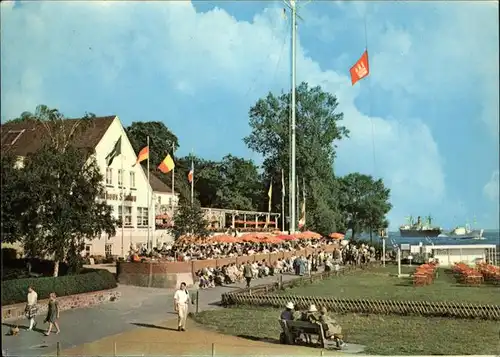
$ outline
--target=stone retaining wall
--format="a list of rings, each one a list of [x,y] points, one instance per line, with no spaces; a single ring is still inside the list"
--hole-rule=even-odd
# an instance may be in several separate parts
[[[306,248],[298,251],[290,252],[282,252],[263,254],[257,254],[253,255],[219,259],[195,260],[187,262],[170,262],[160,261],[138,262],[117,262],[117,279],[120,284],[139,286],[144,287],[167,288],[176,288],[181,282],[185,282],[188,286],[193,285],[196,280],[195,273],[203,268],[208,267],[215,268],[234,263],[239,264],[247,262],[264,261],[271,264],[280,259],[286,259],[296,255],[308,255],[318,253],[321,251],[331,252],[338,247],[335,245],[326,245],[320,248]]]
[[[61,311],[92,306],[103,303],[116,301],[120,297],[120,293],[115,288],[110,290],[106,290],[73,295],[57,297],[60,310]],[[11,321],[20,319],[25,317],[25,302],[17,304],[2,306],[2,321]],[[38,300],[38,314],[43,316],[47,311],[48,303],[48,299]]]

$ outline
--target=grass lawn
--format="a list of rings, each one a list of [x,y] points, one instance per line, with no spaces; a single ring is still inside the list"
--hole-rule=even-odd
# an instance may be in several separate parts
[[[286,290],[280,293],[287,295],[318,296],[352,299],[381,299],[404,300],[451,301],[500,305],[500,286],[485,284],[475,287],[470,287],[457,283],[453,275],[446,269],[442,268],[438,269],[438,276],[430,286],[413,287],[412,278],[400,278],[391,275],[397,274],[397,266],[389,265],[385,267],[379,267],[338,277],[333,277],[329,279]],[[416,267],[403,266],[402,273],[412,273]]]
[[[354,314],[344,314],[336,317],[343,328],[346,338],[346,342],[366,345],[366,354],[399,355],[430,355],[434,354],[453,355],[486,354],[493,355],[500,353],[499,323],[490,321],[438,318],[389,316],[375,315],[365,316]],[[280,313],[279,309],[242,307],[208,311],[202,312],[195,316],[195,320],[222,333],[255,339],[272,339],[278,343],[281,330],[277,321]]]

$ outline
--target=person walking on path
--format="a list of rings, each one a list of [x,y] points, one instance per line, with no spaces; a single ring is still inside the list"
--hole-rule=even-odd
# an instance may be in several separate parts
[[[37,314],[38,310],[37,302],[38,296],[36,292],[31,285],[28,288],[27,299],[27,303],[25,309],[25,315],[29,321],[29,326],[28,330],[31,331],[36,325],[35,318]]]
[[[188,291],[186,287],[186,283],[182,282],[179,289],[175,292],[174,297],[174,309],[178,316],[178,331],[186,331],[186,323],[188,312],[188,305],[190,300],[190,296]]]
[[[252,267],[249,261],[248,261],[244,267],[244,271],[243,271],[246,282],[246,288],[250,288],[250,285],[253,275]]]
[[[53,291],[49,296],[47,315],[44,322],[49,324],[48,329],[45,333],[45,336],[49,336],[51,332],[53,325],[55,325],[56,329],[56,334],[60,334],[60,329],[57,321],[59,318],[59,312],[60,312],[57,300],[56,299],[56,295]]]

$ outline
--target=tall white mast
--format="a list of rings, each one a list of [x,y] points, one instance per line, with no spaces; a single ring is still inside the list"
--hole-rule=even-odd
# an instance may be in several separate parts
[[[150,161],[150,154],[148,154],[147,165],[147,173],[148,189],[147,193],[148,211],[148,217],[147,238],[147,247],[148,249],[152,248],[150,245],[150,228],[152,223],[151,220],[151,204],[152,192],[152,188],[150,184],[150,165],[149,167]],[[147,141],[148,153],[150,153],[150,145],[149,136],[147,136]]]
[[[290,230],[292,234],[296,232],[296,192],[295,194],[296,186],[296,154],[295,150],[296,142],[296,68],[296,0],[290,0],[290,4],[292,16],[291,25],[292,23],[291,55],[292,59],[291,68],[291,121],[291,152],[290,175],[291,179],[290,190],[290,200],[291,200],[289,209],[290,211]]]

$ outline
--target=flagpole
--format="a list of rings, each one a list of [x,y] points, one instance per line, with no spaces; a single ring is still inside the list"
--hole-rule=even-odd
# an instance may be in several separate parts
[[[124,251],[124,223],[125,225],[124,218],[124,198],[125,200],[124,193],[124,165],[123,161],[124,157],[122,153],[120,153],[121,161],[121,191],[122,195],[121,200],[121,212],[122,210],[121,219],[122,224],[121,229],[121,256],[125,258]]]
[[[192,149],[191,156],[191,168],[192,172],[191,187],[191,204],[193,207],[194,201],[194,165],[193,156],[194,149]]]
[[[375,140],[375,132],[374,123],[372,119],[372,91],[370,78],[367,78],[368,83],[369,95],[369,111],[371,127],[372,144],[373,174],[375,177],[376,173],[376,163]],[[368,46],[367,27],[366,14],[365,12],[364,19],[364,24],[365,46],[365,51],[368,52]]]
[[[300,214],[300,189],[298,175],[296,177],[296,209],[297,215]],[[300,217],[296,217],[298,218],[297,222],[300,221]],[[297,227],[298,229],[298,225],[297,223]]]
[[[147,246],[149,250],[150,244],[150,231],[151,221],[150,223],[151,213],[150,209],[151,203],[151,194],[153,193],[149,192],[152,190],[150,183],[150,154],[151,152],[150,147],[149,136],[147,136],[148,157],[147,162],[147,173],[148,189],[147,193],[148,211],[148,217],[147,238]]]
[[[290,229],[292,234],[295,233],[296,227],[296,213],[295,190],[296,168],[296,122],[295,124],[296,118],[296,5],[295,0],[290,0],[290,4],[292,15],[292,20],[291,22],[292,26],[291,53],[292,57],[291,70],[292,68],[291,85],[292,89],[291,94],[291,167],[290,171],[291,179],[291,189],[290,196],[291,194],[290,221]]]
[[[285,195],[284,176],[284,171],[282,168],[281,172],[282,176],[282,201],[281,199],[282,205],[281,209],[282,219],[282,230],[284,233],[285,229],[285,206],[284,208],[285,200]]]
[[[268,211],[267,219],[266,224],[266,228],[270,221],[271,206],[272,202],[272,181],[271,179],[270,187],[268,192],[269,194]]]
[[[306,219],[306,199],[305,182],[305,178],[303,175],[302,193],[303,191],[303,225],[305,229]]]
[[[174,168],[172,170],[172,195],[171,204],[172,218],[173,220],[174,208],[175,188],[175,165]],[[174,154],[175,146],[174,142],[172,142],[172,159],[174,159]]]

